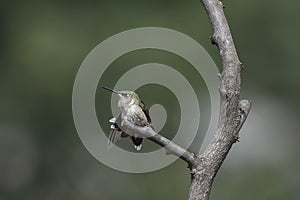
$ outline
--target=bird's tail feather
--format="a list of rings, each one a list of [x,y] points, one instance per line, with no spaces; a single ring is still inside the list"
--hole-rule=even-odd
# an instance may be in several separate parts
[[[135,137],[131,136],[131,139],[134,144],[135,148],[137,151],[141,150],[143,139],[144,138]]]

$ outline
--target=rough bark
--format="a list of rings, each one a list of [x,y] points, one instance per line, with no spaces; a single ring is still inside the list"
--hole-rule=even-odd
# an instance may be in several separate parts
[[[212,43],[218,46],[222,62],[223,71],[220,75],[221,84],[220,91],[221,98],[218,127],[212,141],[201,156],[201,161],[198,166],[196,173],[192,178],[189,194],[189,200],[208,200],[214,178],[226,157],[231,147],[239,138],[238,134],[249,113],[251,106],[250,102],[247,100],[240,101],[240,97],[241,71],[243,66],[238,57],[228,23],[224,14],[222,1],[216,0],[201,0],[202,3],[209,17],[213,30],[213,34],[211,38]]]

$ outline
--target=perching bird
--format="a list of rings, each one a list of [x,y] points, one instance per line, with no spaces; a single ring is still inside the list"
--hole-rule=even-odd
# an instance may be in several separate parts
[[[121,112],[118,118],[121,117],[121,119],[126,119],[132,123],[137,126],[142,126],[140,127],[148,126],[152,128],[153,130],[151,119],[149,115],[149,111],[143,101],[141,101],[139,97],[135,92],[131,91],[116,91],[107,87],[103,86],[101,87],[112,92],[118,95],[119,96],[118,107],[120,108]],[[136,150],[140,150],[142,146],[143,138],[133,135],[134,136],[129,135],[121,130],[118,126],[116,122],[116,118],[113,118],[108,121],[112,123],[111,127],[111,131],[108,138],[108,148],[109,148],[121,138],[124,138],[130,136]]]

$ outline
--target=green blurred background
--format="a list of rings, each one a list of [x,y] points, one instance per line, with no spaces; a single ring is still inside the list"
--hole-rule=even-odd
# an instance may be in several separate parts
[[[209,43],[209,37],[212,32],[207,16],[198,0],[186,1],[172,0],[132,0],[128,1],[116,0],[109,1],[1,1],[0,16],[1,35],[0,74],[0,149],[0,199],[92,199],[186,199],[190,181],[189,172],[184,162],[180,160],[161,170],[145,174],[129,174],[116,171],[100,163],[89,154],[79,139],[72,119],[72,88],[76,73],[87,54],[102,41],[115,34],[128,29],[147,26],[162,27],[177,30],[193,38],[205,47],[219,67],[220,61],[217,48]],[[298,45],[300,41],[299,2],[290,0],[286,1],[273,0],[253,1],[224,1],[226,14],[230,24],[240,58],[244,64],[242,90],[242,97],[252,100],[253,108],[248,120],[241,132],[241,142],[234,146],[216,178],[210,199],[300,199],[300,191],[299,126],[300,77]]]

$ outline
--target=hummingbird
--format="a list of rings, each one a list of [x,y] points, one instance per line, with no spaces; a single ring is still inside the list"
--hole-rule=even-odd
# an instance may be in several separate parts
[[[154,130],[151,119],[149,114],[149,110],[145,104],[134,91],[125,90],[123,91],[117,91],[112,89],[105,86],[100,86],[104,89],[110,91],[119,96],[118,106],[121,112],[117,118],[126,119],[133,124],[137,126],[142,126],[140,127],[149,126]],[[108,121],[113,124],[111,126],[111,131],[108,138],[108,142],[107,147],[110,148],[121,138],[130,137],[131,141],[133,142],[134,146],[137,151],[141,150],[143,138],[139,137],[136,135],[130,135],[121,130],[116,123],[117,119],[114,117]]]

